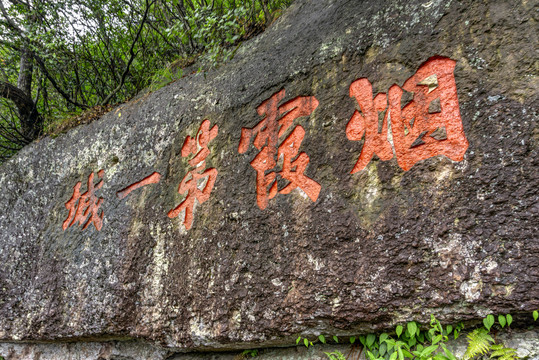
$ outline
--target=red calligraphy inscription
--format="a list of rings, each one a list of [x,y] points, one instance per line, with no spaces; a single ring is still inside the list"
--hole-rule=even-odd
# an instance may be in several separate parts
[[[359,159],[351,172],[354,173],[364,168],[375,153],[382,160],[390,160],[393,156],[393,149],[388,138],[388,122],[390,117],[392,138],[398,165],[406,172],[419,161],[438,155],[444,155],[455,161],[462,161],[468,146],[468,142],[465,136],[459,109],[456,86],[453,73],[456,62],[448,58],[432,57],[418,69],[416,73],[404,83],[403,88],[393,84],[387,94],[378,94],[372,101],[372,87],[367,79],[359,79],[350,85],[350,95],[356,98],[362,113],[355,111],[346,128],[347,137],[351,140],[361,140],[364,135],[365,139]],[[401,103],[404,90],[413,93],[413,99],[402,108]],[[378,115],[388,108],[383,119]]]
[[[194,156],[188,163],[196,168],[188,172],[179,185],[178,192],[182,194],[186,194],[186,198],[175,208],[169,211],[168,215],[170,219],[176,217],[185,210],[184,225],[188,231],[192,227],[194,216],[194,210],[196,203],[201,204],[208,200],[216,180],[218,172],[215,168],[205,169],[205,159],[210,153],[208,146],[209,142],[217,136],[218,130],[217,124],[210,129],[210,124],[209,120],[204,120],[201,125],[195,138],[187,136],[181,151],[182,157]],[[202,190],[198,187],[203,185]]]
[[[154,184],[159,182],[161,178],[160,174],[156,172],[155,172],[140,181],[133,184],[129,186],[118,192],[117,191],[117,196],[120,200],[126,197],[133,191],[139,188],[150,184]]]
[[[394,145],[398,163],[404,170],[408,170],[419,161],[438,155],[444,155],[454,161],[462,161],[469,144],[465,135],[459,109],[456,85],[454,78],[454,70],[456,62],[448,58],[435,57],[430,59],[420,67],[416,74],[406,81],[401,89],[394,84],[389,90],[389,107]],[[413,100],[401,109],[402,89],[408,91],[413,93]]]
[[[84,231],[91,223],[98,231],[102,229],[103,211],[99,213],[99,209],[105,199],[97,197],[94,192],[103,186],[103,179],[94,185],[94,173],[90,173],[87,184],[87,192],[80,194],[81,182],[79,182],[75,185],[73,194],[70,200],[64,204],[69,213],[67,218],[63,224],[63,229],[64,231],[69,227],[73,226],[77,221]],[[97,174],[101,180],[104,176],[104,170],[100,170]]]
[[[345,130],[349,140],[360,141],[365,135],[365,141],[360,156],[351,173],[361,170],[367,165],[375,154],[382,160],[390,160],[393,156],[393,151],[390,143],[388,140],[388,113],[386,112],[382,120],[381,127],[379,120],[380,114],[387,109],[387,97],[385,93],[378,94],[373,98],[372,84],[366,78],[362,78],[353,82],[350,87],[350,96],[355,97],[361,111],[355,111]]]
[[[279,106],[285,95],[284,88],[265,101],[257,108],[257,113],[265,118],[252,128],[242,128],[240,143],[238,149],[239,153],[245,153],[248,149],[251,140],[254,136],[253,144],[260,152],[250,163],[257,173],[256,182],[257,203],[260,209],[266,209],[269,200],[275,197],[277,193],[288,194],[296,188],[302,189],[313,202],[317,200],[321,189],[320,184],[305,175],[304,172],[309,162],[309,156],[304,152],[299,153],[299,148],[305,135],[305,129],[300,125],[295,126],[291,133],[279,144],[279,139],[285,135],[288,129],[292,126],[295,119],[304,116],[309,116],[317,107],[319,103],[315,97],[297,97]],[[290,182],[279,192],[277,183],[277,175]],[[277,165],[277,160],[283,158],[282,170],[278,172],[272,171]]]

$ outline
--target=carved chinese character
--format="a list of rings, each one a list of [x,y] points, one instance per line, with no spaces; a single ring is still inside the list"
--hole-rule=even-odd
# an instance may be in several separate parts
[[[398,165],[406,171],[419,161],[438,155],[444,155],[455,161],[462,161],[468,145],[464,132],[460,115],[455,82],[453,72],[456,62],[448,58],[433,57],[423,64],[415,74],[405,82],[402,88],[394,84],[389,90],[388,95],[381,93],[376,95],[373,100],[372,86],[368,80],[363,78],[353,82],[350,87],[350,96],[355,98],[362,113],[356,110],[347,125],[346,132],[348,139],[357,141],[364,138],[364,144],[359,158],[351,173],[363,170],[375,154],[382,160],[390,160],[393,156],[393,149],[388,138],[388,122],[391,121],[391,135]],[[412,100],[402,108],[403,89],[413,94]]]
[[[103,211],[99,212],[100,207],[105,199],[99,198],[95,195],[95,191],[99,189],[103,186],[103,179],[94,185],[94,173],[90,173],[87,184],[87,192],[80,194],[81,182],[79,182],[75,185],[73,195],[69,201],[64,204],[69,213],[67,218],[63,224],[63,231],[72,226],[77,222],[82,226],[84,231],[91,223],[98,231],[102,229]],[[104,170],[100,170],[97,174],[99,179],[102,179],[104,175]]]
[[[189,172],[183,179],[178,188],[178,192],[182,194],[186,194],[186,198],[175,208],[168,212],[169,218],[177,217],[181,212],[185,210],[185,214],[184,225],[188,231],[192,226],[194,215],[194,208],[196,203],[201,204],[208,200],[214,185],[218,172],[215,168],[205,169],[205,159],[210,153],[208,146],[209,142],[217,136],[218,130],[217,124],[210,129],[210,124],[209,120],[204,120],[201,125],[195,138],[187,136],[181,151],[182,157],[186,157],[194,155],[189,161],[189,165],[196,167]]]
[[[313,202],[317,200],[321,187],[317,182],[306,176],[304,172],[309,162],[309,156],[304,152],[299,153],[299,149],[305,135],[305,129],[300,125],[295,126],[291,133],[279,144],[280,138],[284,136],[297,118],[310,115],[318,107],[318,102],[315,97],[297,97],[279,106],[285,95],[284,88],[265,101],[257,108],[258,114],[265,117],[252,129],[242,128],[241,139],[238,149],[239,153],[245,153],[248,149],[251,140],[254,136],[253,144],[260,152],[251,162],[251,166],[257,171],[256,182],[257,203],[260,209],[265,209],[269,202],[277,193],[286,194],[299,187]],[[278,190],[277,175],[286,180],[288,184],[282,189]],[[277,165],[277,159],[283,159],[282,170],[278,172],[272,171]]]
[[[438,155],[444,155],[454,161],[462,161],[468,146],[468,142],[465,136],[459,109],[456,86],[453,73],[456,62],[448,58],[434,57],[421,66],[417,72],[404,83],[402,89],[395,85],[389,89],[389,108],[392,132],[398,165],[405,170],[409,170],[413,165],[422,160]],[[413,100],[401,109],[403,89],[413,93]]]
[[[139,181],[125,188],[118,192],[117,191],[117,196],[120,200],[126,197],[133,191],[139,188],[150,184],[154,184],[159,182],[161,178],[160,174],[156,172],[155,172],[150,175]]]
[[[346,128],[346,133],[349,140],[358,141],[364,137],[365,141],[359,158],[351,172],[354,173],[363,169],[370,161],[375,154],[382,160],[390,160],[393,156],[393,151],[390,143],[388,140],[388,114],[383,112],[387,109],[387,97],[385,93],[379,93],[373,98],[372,84],[366,78],[362,78],[353,82],[350,87],[350,96],[355,98],[360,108],[361,112],[355,111]]]

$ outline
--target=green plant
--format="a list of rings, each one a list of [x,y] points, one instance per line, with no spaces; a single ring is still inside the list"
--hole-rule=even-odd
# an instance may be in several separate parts
[[[496,358],[500,360],[514,360],[519,358],[516,354],[516,350],[511,348],[507,348],[501,344],[491,345],[491,350],[493,350],[491,354],[491,358]]]
[[[303,338],[302,336],[298,336],[298,338],[296,340],[296,344],[297,346],[302,339],[303,339],[303,343],[305,346],[306,347],[313,346],[313,342],[311,341],[307,338]]]
[[[247,9],[241,6],[236,7],[219,16],[213,12],[213,8],[208,5],[198,8],[188,19],[189,26],[182,22],[177,22],[178,31],[184,38],[190,32],[194,41],[202,46],[204,50],[203,58],[209,61],[211,67],[215,67],[220,63],[233,57],[237,47],[231,47],[245,34],[245,30],[238,20],[246,17]]]
[[[170,83],[180,79],[183,73],[182,69],[173,70],[169,67],[156,71],[151,77],[150,84],[149,88],[151,92],[159,89],[169,84]]]
[[[336,351],[329,353],[330,352],[325,352],[325,353],[328,357],[331,360],[346,360],[346,358],[342,353],[338,351]]]
[[[394,336],[384,332],[378,335],[372,334],[358,336],[359,340],[368,360],[403,360],[407,359],[418,360],[457,360],[457,358],[448,347],[449,335],[453,334],[456,340],[464,327],[462,323],[444,326],[432,315],[429,327],[424,330],[413,321],[403,325],[396,325]],[[495,315],[489,315],[483,319],[483,327],[475,329],[467,334],[468,346],[463,358],[465,360],[477,359],[481,356],[489,355],[491,359],[504,360],[514,360],[518,359],[515,349],[505,347],[503,344],[498,344],[490,334],[490,330],[495,326]],[[500,329],[511,325],[513,317],[509,314],[497,316]],[[326,354],[330,360],[339,360],[346,359],[342,353],[335,351]],[[535,321],[539,316],[537,310],[533,315]],[[321,337],[320,342],[325,343],[325,337]],[[350,338],[350,343],[354,344],[355,338]]]
[[[536,309],[536,311],[533,311],[533,315],[534,321],[538,321],[537,320],[539,317],[539,313]]]
[[[491,328],[494,324],[495,322],[494,316],[490,314],[485,318],[483,319],[483,323],[488,332]]]
[[[326,337],[322,334],[321,333],[316,340],[312,341],[307,338],[303,337],[300,334],[296,340],[296,345],[298,345],[302,340],[303,346],[307,347],[315,345],[313,344],[319,342],[323,344],[327,343]],[[339,341],[337,336],[332,336],[333,342],[338,343]],[[353,341],[351,337],[351,342],[352,344],[354,340],[355,342],[355,337]]]
[[[479,355],[483,355],[487,353],[490,349],[492,343],[494,343],[494,339],[488,334],[490,327],[488,329],[480,328],[474,330],[467,335],[468,341],[468,347],[464,355],[464,359],[471,359]]]
[[[243,357],[249,357],[247,356],[254,357],[258,356],[258,349],[248,349],[243,351],[242,354]]]
[[[453,329],[453,326],[451,325],[447,325],[446,330],[446,331],[448,334],[449,335],[452,331],[453,333],[454,339],[457,339],[460,335],[460,333],[464,327],[463,323],[461,322],[457,323]]]

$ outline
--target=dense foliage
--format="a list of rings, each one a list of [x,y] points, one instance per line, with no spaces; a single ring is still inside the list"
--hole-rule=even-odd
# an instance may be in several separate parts
[[[231,58],[242,40],[263,30],[293,0],[67,0],[59,1],[37,0],[0,0],[0,161],[5,160],[21,148],[43,134],[51,125],[91,108],[98,113],[109,105],[129,99],[145,88],[153,89],[177,78],[181,73],[181,68],[202,55],[209,67]]]

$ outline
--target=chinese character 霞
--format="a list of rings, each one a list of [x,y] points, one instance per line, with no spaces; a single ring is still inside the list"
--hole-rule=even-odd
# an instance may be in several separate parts
[[[305,129],[300,125],[296,125],[288,136],[279,145],[279,140],[283,137],[296,119],[303,116],[308,116],[318,107],[318,100],[313,96],[303,96],[297,97],[279,106],[285,95],[285,90],[283,89],[264,101],[257,109],[258,114],[265,117],[253,128],[242,128],[241,138],[238,151],[245,154],[251,141],[254,135],[253,145],[261,152],[251,161],[251,165],[256,171],[256,183],[257,203],[260,209],[265,209],[269,202],[277,193],[286,194],[299,187],[313,202],[317,200],[321,187],[319,183],[303,174],[309,162],[309,156],[304,152],[299,153],[299,148],[305,135]],[[279,190],[277,183],[277,175],[289,182],[283,189]],[[277,166],[277,160],[283,158],[282,170],[278,172],[272,170]]]

